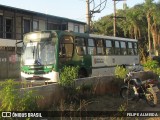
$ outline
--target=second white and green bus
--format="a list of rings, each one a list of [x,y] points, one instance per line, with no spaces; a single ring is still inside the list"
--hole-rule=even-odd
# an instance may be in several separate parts
[[[128,68],[134,65],[139,65],[138,45],[138,41],[134,39],[115,37],[89,34],[85,33],[79,33],[64,31],[51,30],[49,31],[40,31],[28,33],[24,35],[23,46],[21,52],[21,76],[22,80],[33,81],[57,82],[59,81],[60,72],[64,66],[79,66],[79,77],[84,77],[104,75],[109,75],[114,74],[114,68],[118,65]]]

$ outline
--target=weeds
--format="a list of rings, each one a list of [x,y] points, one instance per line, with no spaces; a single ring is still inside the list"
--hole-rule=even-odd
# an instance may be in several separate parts
[[[60,75],[60,85],[65,86],[65,87],[68,86],[73,87],[73,85],[75,81],[78,77],[78,73],[79,67],[77,66],[78,67],[69,66],[65,66],[63,69],[63,70]]]
[[[21,90],[17,87],[20,85],[16,83],[12,80],[7,80],[7,81],[1,84],[0,87],[1,87],[0,94],[0,111],[30,111],[37,110],[38,106],[36,102],[37,99],[40,99],[40,96],[36,96],[34,92],[32,91],[27,90],[19,91]]]
[[[157,67],[158,69],[158,62],[155,60],[151,60],[153,59],[149,57],[146,62],[146,63],[143,64],[145,70],[155,71],[156,69]]]
[[[121,66],[116,66],[115,70],[115,74],[117,78],[124,79],[126,76],[128,72],[129,71],[125,68]]]

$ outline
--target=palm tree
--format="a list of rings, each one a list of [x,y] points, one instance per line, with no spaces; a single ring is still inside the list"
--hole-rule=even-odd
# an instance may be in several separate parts
[[[146,14],[147,21],[148,27],[148,41],[149,47],[148,45],[149,51],[149,55],[151,56],[152,45],[151,38],[151,24],[153,20],[152,19],[152,15],[154,7],[153,0],[145,0],[144,9],[144,10]]]
[[[160,10],[159,6],[160,7],[157,3],[157,6],[155,3],[153,7],[153,13],[152,11],[153,15],[152,13],[153,21],[153,23],[151,25],[151,33],[153,38],[154,52],[156,52],[157,51],[159,46],[158,41],[159,43],[158,39],[160,30],[159,31],[160,25],[160,13],[158,11]]]

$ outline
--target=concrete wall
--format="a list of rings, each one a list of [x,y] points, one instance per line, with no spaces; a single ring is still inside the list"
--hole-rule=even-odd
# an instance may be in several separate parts
[[[14,49],[13,51],[7,50],[3,51],[5,50],[0,50],[0,79],[1,79],[5,80],[3,79],[15,78],[19,78],[20,74],[20,60],[19,56],[16,55]]]
[[[62,98],[63,100],[65,96],[64,93],[63,89],[57,84],[48,84],[50,85],[45,85],[32,87],[28,88],[22,88],[22,90],[33,90],[36,94],[36,95],[44,97],[38,101],[39,106],[42,108],[48,108],[54,105],[55,104],[59,103]]]
[[[93,77],[83,78],[76,80],[75,84],[76,86],[80,86],[84,84],[87,85],[93,85],[93,88],[92,93],[98,95],[102,95],[106,94],[117,95],[115,96],[119,95],[119,92],[121,85],[122,87],[123,81],[124,80],[116,79],[115,76],[100,76],[98,77]],[[65,99],[66,94],[67,94],[65,90],[57,84],[55,83],[53,84],[45,85],[41,86],[26,88],[28,90],[33,90],[37,91],[37,94],[44,97],[45,98],[39,101],[38,102],[41,107],[42,108],[51,107],[52,105],[60,103],[60,101]],[[149,72],[138,72],[140,73],[135,73],[133,74],[141,79],[155,78],[155,75],[153,73]]]

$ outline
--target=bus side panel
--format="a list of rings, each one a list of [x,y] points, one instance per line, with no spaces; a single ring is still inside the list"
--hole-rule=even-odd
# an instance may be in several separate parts
[[[92,76],[103,75],[112,75],[114,74],[114,70],[117,65],[125,65],[126,67],[133,66],[133,64],[139,65],[139,56],[92,56]]]

